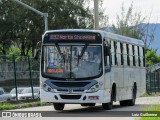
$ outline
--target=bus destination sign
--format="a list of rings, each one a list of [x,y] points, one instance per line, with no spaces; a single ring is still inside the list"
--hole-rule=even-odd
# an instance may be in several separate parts
[[[44,37],[43,43],[94,43],[94,44],[98,43],[102,43],[102,39],[100,34],[99,33],[87,32],[53,32],[49,33],[46,33]]]
[[[50,40],[96,40],[96,35],[92,35],[78,34],[79,35],[73,34],[51,34],[50,36]]]

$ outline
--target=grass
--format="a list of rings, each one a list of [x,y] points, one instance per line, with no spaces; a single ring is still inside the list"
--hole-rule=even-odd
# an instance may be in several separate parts
[[[0,110],[8,110],[15,107],[15,105],[8,103],[1,103],[0,106]]]
[[[152,106],[152,107],[147,109],[147,110],[146,109],[144,113],[147,113],[147,111],[158,111],[158,113],[160,112],[160,106]],[[160,117],[141,117],[141,118],[139,118],[138,120],[160,120]],[[154,114],[156,114],[156,112]],[[159,113],[158,115],[160,115]],[[137,119],[136,120],[137,120]]]
[[[156,96],[160,96],[160,93],[158,92],[156,93],[149,94],[145,93],[140,97],[147,97]]]
[[[17,104],[5,103],[1,103],[0,106],[0,110],[8,110],[15,109],[26,108],[31,107],[42,106],[51,105],[51,103],[43,103],[39,101],[37,102],[33,102],[27,103]]]

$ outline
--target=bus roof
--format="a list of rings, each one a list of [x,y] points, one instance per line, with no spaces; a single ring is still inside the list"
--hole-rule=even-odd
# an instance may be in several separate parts
[[[62,29],[58,30],[49,30],[44,33],[45,36],[46,33],[59,32],[88,32],[99,33],[104,37],[107,39],[108,38],[113,39],[111,40],[118,41],[124,43],[128,43],[140,46],[144,46],[144,42],[141,40],[133,38],[120,35],[108,32],[101,30],[97,30],[83,29]]]
[[[144,42],[141,40],[133,38],[120,35],[112,33],[106,32],[105,34],[107,35],[104,35],[108,38],[115,40],[113,41],[118,41],[124,43],[128,43],[140,46],[144,46]]]
[[[97,30],[83,29],[60,29],[58,30],[49,30],[44,33],[44,34],[54,32],[99,32],[97,33],[105,32],[101,30]]]

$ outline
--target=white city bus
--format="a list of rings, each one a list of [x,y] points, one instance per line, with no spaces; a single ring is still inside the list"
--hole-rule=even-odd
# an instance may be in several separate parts
[[[40,96],[42,102],[52,102],[54,106],[55,110],[63,110],[66,103],[67,104],[80,104],[83,106],[95,106],[96,103],[102,104],[103,109],[108,110],[112,108],[113,101],[119,101],[121,106],[127,106],[125,105],[133,106],[137,97],[141,95],[145,92],[146,82],[145,84],[146,78],[144,51],[144,44],[142,40],[140,40],[102,31],[98,30],[56,30],[46,31],[43,36],[42,41],[41,61],[40,84],[41,89]]]

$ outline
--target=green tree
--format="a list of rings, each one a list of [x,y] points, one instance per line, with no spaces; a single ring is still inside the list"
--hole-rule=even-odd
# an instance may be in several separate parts
[[[158,56],[154,50],[148,49],[147,50],[145,55],[146,59],[146,66],[148,67],[153,64],[159,63],[160,61],[160,56]]]
[[[16,7],[12,6],[14,7],[11,9],[8,7],[12,5],[5,0],[3,0],[3,3],[0,3],[0,54],[1,54],[5,55],[7,52],[7,51],[13,42],[12,43],[13,30],[12,15],[12,10]]]
[[[0,51],[2,51],[2,54],[6,54],[9,49],[10,46],[14,44],[16,46],[21,50],[20,55],[24,55],[22,56],[28,55],[31,49],[32,53],[35,48],[37,42],[41,40],[41,37],[44,32],[44,18],[29,10],[12,1],[8,0],[2,0],[2,2],[0,8],[0,12],[2,16],[1,18],[0,16],[0,26],[1,24],[0,31]],[[84,0],[41,0],[37,1],[23,0],[23,2],[43,12],[47,12],[49,15],[48,21],[50,30],[61,29],[70,29],[89,28],[93,27],[93,15],[91,11],[87,5],[86,7],[86,1]]]

